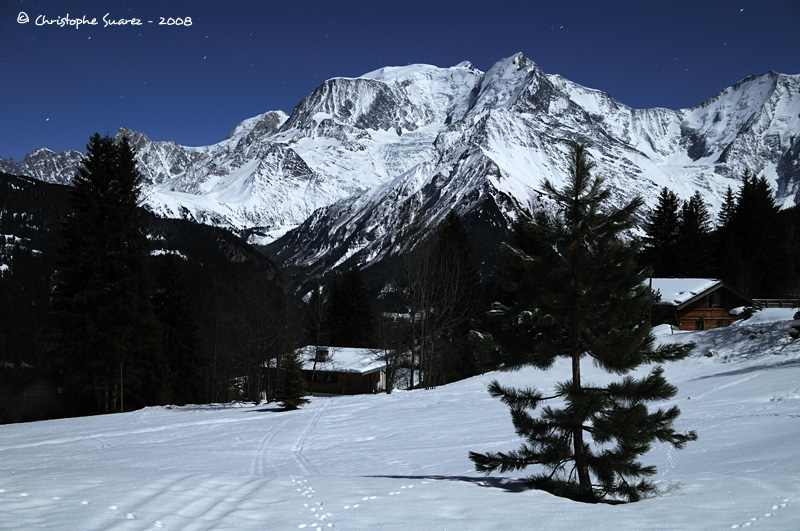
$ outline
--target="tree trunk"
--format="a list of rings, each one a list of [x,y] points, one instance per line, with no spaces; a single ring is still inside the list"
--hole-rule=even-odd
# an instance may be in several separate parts
[[[577,423],[573,429],[573,445],[575,464],[577,471],[582,501],[591,501],[593,497],[591,479],[584,449],[582,415],[578,414]],[[573,393],[579,395],[583,393],[580,380],[580,353],[576,349],[572,356]]]

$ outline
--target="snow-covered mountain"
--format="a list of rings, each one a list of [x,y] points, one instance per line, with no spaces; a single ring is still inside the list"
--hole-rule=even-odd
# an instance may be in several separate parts
[[[187,147],[171,142],[153,142],[143,134],[121,129],[133,142],[145,181],[145,205],[161,216],[185,218],[254,233],[278,235],[297,227],[271,247],[284,265],[315,266],[320,273],[348,260],[364,264],[408,244],[452,209],[490,225],[507,225],[520,209],[548,202],[538,191],[544,177],[558,185],[564,180],[569,143],[579,140],[588,146],[598,174],[605,176],[619,203],[637,194],[652,204],[660,188],[666,185],[685,199],[699,189],[715,212],[728,186],[736,189],[745,167],[775,182],[776,198],[781,205],[795,205],[800,189],[800,77],[771,73],[745,79],[692,109],[632,109],[601,92],[544,72],[520,52],[481,72],[467,62],[448,68],[420,65],[383,68],[356,78],[336,78],[326,81],[298,104],[290,116],[276,110],[240,123],[226,140],[208,147]],[[43,148],[17,163],[0,159],[0,170],[55,182],[69,181],[81,155],[75,152],[54,153]]]

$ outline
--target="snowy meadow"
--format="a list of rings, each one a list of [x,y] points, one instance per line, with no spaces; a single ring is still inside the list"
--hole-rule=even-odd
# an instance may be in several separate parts
[[[360,396],[315,398],[302,410],[282,412],[272,404],[231,404],[215,406],[159,407],[119,414],[0,426],[0,529],[325,529],[738,529],[800,529],[800,330],[800,321],[791,321],[794,310],[765,310],[727,329],[673,334],[666,326],[656,329],[660,341],[697,342],[691,358],[666,366],[666,378],[680,389],[677,396],[663,406],[678,404],[682,411],[675,428],[696,430],[700,439],[679,452],[667,445],[655,445],[642,462],[657,465],[658,495],[635,504],[587,505],[522,488],[518,477],[482,476],[475,472],[467,452],[515,449],[520,445],[505,405],[490,397],[485,388],[493,378],[507,385],[534,385],[545,390],[570,377],[568,362],[544,372],[531,369],[512,373],[491,373],[435,389]],[[590,367],[583,373],[599,383],[612,377]]]

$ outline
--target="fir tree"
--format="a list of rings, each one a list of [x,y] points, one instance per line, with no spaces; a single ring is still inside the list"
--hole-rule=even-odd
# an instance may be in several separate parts
[[[67,387],[81,397],[95,401],[95,405],[85,402],[85,412],[106,412],[123,410],[123,396],[137,397],[137,406],[156,402],[153,389],[158,388],[159,372],[156,326],[149,295],[148,268],[149,247],[138,207],[140,180],[132,149],[126,139],[119,141],[95,134],[88,145],[88,152],[73,182],[71,197],[73,212],[64,220],[62,229],[65,245],[60,254],[53,300],[54,317],[57,321],[60,364],[65,376]]]
[[[741,187],[736,197],[735,208],[726,214],[727,222],[719,228],[716,235],[717,249],[716,256],[721,257],[720,272],[723,279],[751,297],[775,297],[783,295],[782,288],[791,281],[784,278],[784,274],[790,270],[788,266],[789,257],[783,236],[786,231],[779,223],[779,209],[775,203],[774,193],[769,183],[763,176],[757,177],[748,170],[744,173]]]
[[[684,201],[681,210],[677,241],[677,246],[675,259],[677,263],[677,273],[683,277],[703,277],[710,273],[712,266],[712,262],[710,242],[711,224],[711,218],[702,195],[697,191],[688,201]]]
[[[302,362],[297,351],[292,351],[287,353],[283,356],[282,371],[282,378],[279,383],[276,395],[276,399],[281,407],[287,410],[292,410],[297,409],[308,403],[305,380],[302,371]]]
[[[679,408],[648,410],[649,402],[671,398],[678,391],[664,379],[660,365],[641,378],[629,376],[603,387],[586,385],[581,378],[582,364],[589,360],[609,373],[626,374],[644,364],[660,363],[687,357],[693,345],[656,347],[646,316],[653,297],[646,283],[647,273],[636,266],[637,245],[623,242],[622,234],[634,226],[634,214],[642,202],[637,198],[618,210],[607,205],[610,194],[599,178],[593,178],[584,146],[575,145],[570,155],[569,180],[563,191],[546,182],[545,189],[557,205],[557,214],[538,213],[535,218],[523,219],[517,229],[517,247],[505,246],[509,266],[504,278],[516,299],[509,305],[496,304],[490,315],[495,326],[492,333],[473,333],[477,344],[497,351],[508,370],[527,365],[548,370],[559,357],[571,360],[572,380],[559,383],[553,396],[547,397],[535,388],[514,389],[493,381],[488,390],[509,406],[516,431],[526,441],[518,451],[469,454],[479,472],[519,470],[537,464],[545,470],[528,478],[531,486],[577,500],[594,503],[608,497],[636,501],[655,488],[646,478],[656,473],[655,467],[643,465],[638,459],[657,440],[681,448],[696,437],[695,432],[677,433],[672,425],[679,415]],[[531,412],[552,399],[563,400],[564,407],[544,406],[537,418]]]
[[[657,206],[650,215],[645,226],[645,247],[642,252],[642,260],[653,268],[653,275],[670,277],[676,275],[675,253],[678,245],[680,218],[679,210],[680,204],[678,197],[675,193],[664,187],[660,193]]]
[[[726,227],[732,219],[736,209],[736,198],[730,186],[729,186],[726,191],[725,197],[718,217],[718,228]]]

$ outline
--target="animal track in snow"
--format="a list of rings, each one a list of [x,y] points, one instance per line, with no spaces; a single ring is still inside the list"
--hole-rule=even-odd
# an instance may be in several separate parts
[[[773,516],[776,513],[774,512],[787,507],[790,500],[789,498],[785,498],[779,503],[773,504],[768,512],[763,514],[763,518],[769,518]],[[748,521],[742,524],[735,524],[731,525],[731,529],[737,529],[749,527],[759,520],[759,517],[751,517]]]
[[[309,510],[317,521],[310,523],[302,523],[298,525],[299,529],[309,528],[314,529],[330,528],[334,527],[333,522],[325,522],[334,514],[329,512],[324,512],[324,504],[321,502],[316,502],[312,503],[303,503],[304,507]],[[291,476],[290,479],[297,486],[296,491],[306,498],[310,500],[315,492],[315,489],[307,484],[307,479]]]

